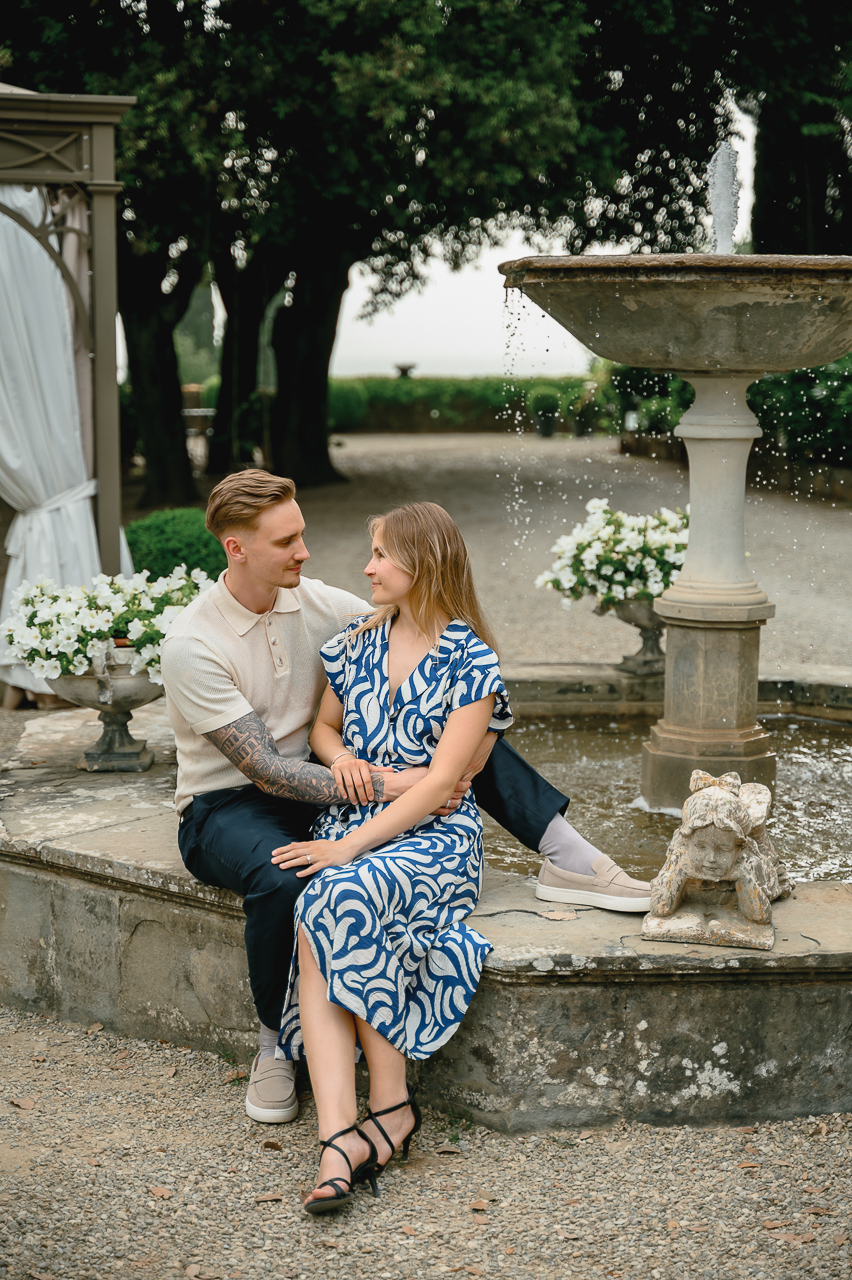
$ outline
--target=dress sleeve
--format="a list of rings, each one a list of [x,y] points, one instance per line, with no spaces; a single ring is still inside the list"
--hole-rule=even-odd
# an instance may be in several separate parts
[[[482,642],[475,638],[467,647],[465,656],[459,666],[450,693],[450,711],[495,694],[495,703],[489,730],[500,732],[511,726],[513,719],[505,686],[502,679],[496,654]]]
[[[353,646],[349,641],[350,634],[365,618],[357,618],[321,647],[320,655],[328,679],[332,689],[340,702],[344,704],[346,683],[347,663],[353,652]]]

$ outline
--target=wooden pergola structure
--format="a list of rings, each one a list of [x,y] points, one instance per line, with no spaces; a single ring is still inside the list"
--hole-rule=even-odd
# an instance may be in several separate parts
[[[116,349],[117,277],[115,200],[122,188],[115,180],[114,132],[124,113],[136,102],[135,98],[0,92],[0,214],[11,218],[36,238],[60,270],[74,300],[80,325],[93,365],[94,477],[97,481],[95,513],[103,572],[116,575],[120,568],[121,497],[118,389],[116,383]],[[3,183],[74,190],[85,199],[88,211],[88,232],[81,235],[90,256],[90,303],[87,307],[75,278],[52,242],[67,232],[82,233],[64,226],[61,215],[55,216],[46,201],[42,223],[36,227],[3,203]]]

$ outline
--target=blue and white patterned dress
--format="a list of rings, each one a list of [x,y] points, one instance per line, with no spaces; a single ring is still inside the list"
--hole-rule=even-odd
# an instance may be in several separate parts
[[[296,927],[302,924],[327,985],[329,999],[370,1024],[410,1059],[426,1059],[453,1035],[473,996],[490,943],[462,921],[476,906],[481,886],[483,848],[481,819],[470,791],[456,811],[446,817],[426,816],[408,831],[343,866],[325,868],[310,880],[296,907]],[[342,733],[344,744],[358,756],[378,765],[417,766],[429,764],[451,711],[496,693],[491,728],[508,728],[512,719],[496,656],[463,622],[453,619],[435,646],[400,687],[389,709],[388,642],[390,623],[348,639],[358,619],[320,650],[329,680],[344,708]],[[314,823],[313,838],[335,841],[360,826],[384,806],[373,804],[333,806]],[[298,1008],[298,960],[294,953],[279,1043],[287,1058],[304,1057]]]

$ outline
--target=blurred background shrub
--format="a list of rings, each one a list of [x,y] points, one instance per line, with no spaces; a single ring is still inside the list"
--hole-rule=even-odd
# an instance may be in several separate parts
[[[197,508],[174,508],[169,510],[157,511],[127,525],[125,531],[136,571],[149,570],[152,579],[170,574],[177,565],[184,564],[189,572],[198,567],[215,580],[227,565],[227,559],[221,544],[206,530],[204,512]]]

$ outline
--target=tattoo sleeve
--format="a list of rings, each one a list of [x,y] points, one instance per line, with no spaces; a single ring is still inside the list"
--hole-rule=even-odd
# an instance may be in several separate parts
[[[340,791],[331,771],[324,766],[281,756],[266,725],[256,713],[252,712],[227,725],[203,735],[239,770],[262,790],[272,795],[322,806],[346,801],[346,795]],[[384,796],[384,778],[382,774],[372,774],[372,780],[375,799],[381,801]]]

